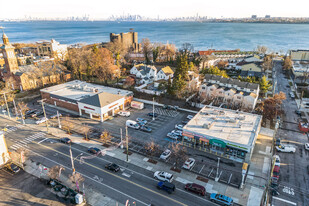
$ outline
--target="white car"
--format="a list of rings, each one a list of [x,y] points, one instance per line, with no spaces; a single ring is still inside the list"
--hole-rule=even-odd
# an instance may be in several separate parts
[[[285,152],[294,153],[296,152],[296,148],[290,145],[280,144],[282,145],[276,146],[277,151],[281,152]]]
[[[173,174],[168,173],[163,171],[156,171],[154,174],[154,178],[158,180],[163,181],[172,182],[173,178]]]
[[[123,110],[124,111],[120,111],[119,110],[118,115],[126,117],[129,117],[130,116],[130,112],[129,111],[125,111]]]
[[[183,128],[184,126],[179,124],[177,125],[175,125],[175,129],[182,130],[183,130]]]
[[[173,133],[168,133],[167,136],[168,137],[174,140],[178,140],[179,138],[179,136]]]
[[[160,155],[160,159],[166,160],[171,154],[171,151],[168,149],[167,149]]]
[[[193,115],[188,115],[187,118],[188,119],[190,120],[193,119]]]
[[[36,121],[36,124],[40,124],[45,122],[49,119],[44,117]]]
[[[178,130],[172,130],[171,133],[177,135],[178,136],[182,136],[182,131]]]
[[[309,143],[305,143],[305,144],[304,147],[305,145],[305,150],[309,150]]]
[[[274,155],[273,157],[274,161],[274,165],[277,166],[281,167],[280,166],[280,157],[278,155]]]
[[[190,170],[194,165],[196,161],[194,160],[196,159],[190,158],[189,157],[183,165],[182,168]]]

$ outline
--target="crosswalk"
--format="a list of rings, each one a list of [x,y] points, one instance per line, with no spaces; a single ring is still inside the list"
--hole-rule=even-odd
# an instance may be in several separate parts
[[[180,113],[175,110],[171,110],[165,109],[158,107],[154,109],[156,114],[157,112],[160,116],[161,115],[173,117],[175,117]]]
[[[46,134],[42,132],[38,132],[40,133],[37,133],[26,138],[22,140],[17,140],[16,139],[15,144],[14,144],[9,147],[9,149],[14,150],[16,150],[20,148],[28,148],[28,147],[27,143],[28,144],[35,140],[39,138],[43,138]]]
[[[17,129],[25,127],[26,126],[22,125],[19,124],[15,126],[8,126],[7,125],[6,130],[3,130],[7,133],[8,133],[16,131]]]

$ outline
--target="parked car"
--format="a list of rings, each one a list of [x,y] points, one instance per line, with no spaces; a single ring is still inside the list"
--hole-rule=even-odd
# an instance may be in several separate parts
[[[304,147],[305,145],[305,150],[309,150],[309,143],[305,143],[305,144]]]
[[[32,110],[28,110],[25,114],[27,116],[28,116],[33,113],[37,111],[36,109]]]
[[[301,115],[301,111],[299,110],[295,110],[295,112],[297,115]]]
[[[163,107],[163,109],[171,109],[171,106],[170,105],[166,105],[166,103]]]
[[[35,112],[30,114],[31,117],[36,117],[43,114],[43,111],[35,111]]]
[[[275,141],[275,146],[277,146],[281,145],[281,139],[279,138],[278,137]]]
[[[142,131],[150,133],[152,132],[152,129],[149,127],[145,126],[141,126],[140,129]]]
[[[190,120],[184,120],[183,119],[182,124],[186,125],[189,121]]]
[[[177,135],[173,133],[168,133],[167,136],[168,137],[174,140],[178,140],[180,137]]]
[[[193,119],[193,115],[188,115],[187,118],[188,119],[190,120]]]
[[[50,119],[54,119],[58,117],[58,115],[56,114],[54,114],[50,116]],[[59,117],[62,117],[62,115],[63,114],[59,113]]]
[[[9,164],[6,166],[7,170],[8,170],[13,173],[14,173],[14,174],[19,172],[20,170],[20,168],[16,165],[14,163],[10,163],[12,164]]]
[[[275,155],[273,156],[274,160],[274,165],[280,166],[280,157],[277,155]]]
[[[127,120],[126,122],[126,126],[131,128],[138,129],[140,128],[140,125],[135,121],[131,120]]]
[[[295,98],[295,96],[293,92],[290,92],[290,96],[291,98]]]
[[[185,185],[185,190],[193,192],[200,195],[205,196],[206,192],[206,190],[204,186],[197,184],[193,183],[189,183]]]
[[[63,143],[68,144],[72,143],[71,139],[66,137],[64,138],[60,138],[59,141]]]
[[[231,198],[227,196],[216,193],[211,193],[210,198],[211,201],[217,203],[222,204],[226,206],[230,206],[233,205],[233,201],[232,198]]]
[[[147,124],[147,120],[146,120],[142,118],[137,118],[136,120],[139,124],[140,122],[144,125]]]
[[[156,171],[154,174],[154,178],[158,180],[163,181],[172,182],[173,178],[173,174],[168,173],[163,171]]]
[[[190,170],[194,165],[196,161],[194,161],[196,160],[192,158],[188,158],[183,165],[182,168]]]
[[[118,115],[126,117],[129,117],[130,116],[130,112],[128,111],[127,111],[121,110],[123,111],[119,111],[118,114]]]
[[[97,154],[102,151],[98,148],[94,147],[90,147],[89,149],[88,147],[88,152],[93,154]]]
[[[47,118],[43,117],[41,118],[35,122],[37,123],[35,124],[40,124],[45,122],[49,119]]]
[[[182,131],[178,130],[172,130],[171,133],[177,135],[178,136],[182,136]]]
[[[175,129],[182,130],[183,130],[183,125],[177,124],[176,126],[175,124]]]
[[[147,116],[156,117],[159,115],[156,113],[151,113],[153,112],[147,114],[149,115]]]
[[[112,171],[117,172],[121,169],[120,168],[117,164],[113,163],[109,163],[105,165],[105,168]]]
[[[276,150],[279,152],[285,152],[294,153],[296,152],[296,148],[294,146],[282,144],[278,146],[276,146]]]
[[[279,179],[280,169],[280,167],[276,165],[275,164],[273,171],[273,173],[272,178],[276,178]]]
[[[160,155],[160,159],[167,160],[167,159],[171,154],[171,150],[167,149]]]
[[[162,182],[158,182],[157,187],[159,189],[165,190],[166,191],[170,194],[175,191],[176,188],[175,185],[169,182],[161,181]]]

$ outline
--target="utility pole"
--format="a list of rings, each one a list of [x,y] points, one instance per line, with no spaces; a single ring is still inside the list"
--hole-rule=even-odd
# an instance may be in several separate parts
[[[70,150],[68,151],[70,151],[70,155],[72,167],[72,174],[74,175],[75,174],[75,170],[73,157],[71,148],[71,144],[70,146]]]
[[[9,118],[11,118],[10,113],[8,106],[8,105],[5,93],[3,93],[5,101],[8,114]]]
[[[218,156],[218,159],[217,168],[215,181],[218,181],[219,179],[218,175],[219,177],[219,169],[220,159]]]
[[[154,96],[153,98],[153,116],[152,120],[155,120],[154,107]]]
[[[126,160],[128,163],[128,134],[127,125],[126,128]]]
[[[44,100],[46,99],[41,99],[43,100],[38,100],[38,102],[41,102],[44,115],[45,119],[46,126],[47,130],[47,134],[48,132],[49,134],[48,123],[47,119],[44,105]]]
[[[18,118],[18,116],[17,113],[18,115],[17,111],[15,101],[13,97],[13,103],[15,112],[15,116],[17,120]]]
[[[61,130],[61,124],[59,115],[59,111],[57,109],[57,114],[58,122],[58,126]]]
[[[24,125],[25,123],[23,115],[22,110],[20,110],[22,122]]]
[[[120,128],[121,142],[121,146],[120,144],[121,149],[123,149],[123,145],[122,132],[122,128]]]

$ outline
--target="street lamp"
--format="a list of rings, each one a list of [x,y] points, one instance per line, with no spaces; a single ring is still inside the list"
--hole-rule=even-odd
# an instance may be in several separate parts
[[[151,116],[153,116],[152,120],[155,120],[154,107],[154,96],[153,98],[153,115]]]
[[[215,181],[217,182],[219,179],[219,170],[220,158],[218,157],[217,169]]]
[[[41,99],[43,100],[39,100],[36,102],[41,102],[44,115],[45,119],[46,126],[47,130],[47,133],[49,133],[48,125],[48,121],[46,115],[44,104],[44,100],[46,99]]]

